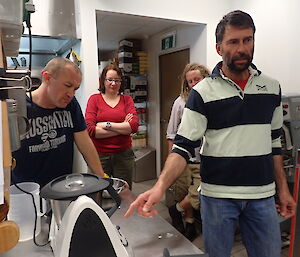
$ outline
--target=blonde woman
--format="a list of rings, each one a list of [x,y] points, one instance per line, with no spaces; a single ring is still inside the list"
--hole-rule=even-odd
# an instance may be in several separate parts
[[[200,184],[200,153],[199,155],[200,146],[195,149],[195,157],[191,158],[184,173],[180,176],[172,186],[172,189],[174,193],[175,200],[177,203],[169,208],[169,213],[172,220],[172,224],[176,229],[187,237],[191,242],[197,237],[197,232],[194,223],[193,209],[199,210],[200,206],[198,196],[199,194],[197,190]],[[204,66],[197,63],[186,64],[185,70],[184,68],[181,79],[182,83],[181,92],[180,96],[174,101],[168,126],[167,133],[167,138],[169,146],[169,150],[171,153],[174,139],[180,123],[187,98],[192,87],[193,87],[199,82],[210,74],[209,70]]]

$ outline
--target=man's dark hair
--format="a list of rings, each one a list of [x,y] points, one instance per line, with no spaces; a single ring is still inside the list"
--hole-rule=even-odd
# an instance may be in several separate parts
[[[253,30],[253,37],[256,29],[252,18],[249,14],[239,10],[235,10],[225,15],[222,19],[218,24],[216,28],[215,34],[216,38],[216,43],[219,44],[221,43],[223,39],[226,26],[231,26],[241,28],[252,28]]]

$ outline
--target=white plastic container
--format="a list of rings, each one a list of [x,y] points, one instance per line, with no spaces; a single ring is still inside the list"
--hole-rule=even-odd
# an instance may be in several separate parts
[[[25,193],[20,190],[13,184],[10,188],[10,203],[8,215],[8,220],[13,220],[18,224],[20,231],[20,236],[19,241],[24,241],[29,240],[33,238],[35,219],[35,211],[31,195]],[[40,188],[39,184],[31,182],[23,182],[18,184],[19,187],[25,191],[33,194],[35,203],[37,210],[37,222],[36,231],[35,235],[37,236],[41,231],[41,217],[44,213],[40,213],[40,198],[39,194],[40,192]]]

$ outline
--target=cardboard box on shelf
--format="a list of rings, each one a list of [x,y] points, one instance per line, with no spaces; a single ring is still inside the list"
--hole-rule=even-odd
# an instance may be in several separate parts
[[[133,42],[125,39],[123,41],[122,39],[119,43],[119,46],[126,46],[133,47]]]
[[[136,56],[143,57],[147,57],[147,52],[142,51],[138,51],[134,54],[136,54]]]
[[[132,146],[134,149],[145,148],[147,145],[147,135],[145,134],[136,134],[132,136]]]
[[[147,91],[143,90],[136,90],[135,93],[136,96],[147,96]]]
[[[124,57],[133,57],[133,53],[131,52],[119,52],[118,55],[119,58]]]
[[[119,60],[120,65],[122,63],[133,63],[133,58],[131,57],[120,57]]]
[[[119,49],[133,49],[129,51],[134,51],[134,52],[142,50],[141,49],[142,44],[141,40],[137,39],[124,39],[119,42]]]
[[[148,57],[144,56],[146,57],[137,56],[139,57],[137,57],[139,61],[143,61],[147,62],[148,61]]]
[[[118,52],[133,52],[133,48],[129,46],[123,45],[121,46],[119,46]]]
[[[122,68],[125,72],[129,72],[128,73],[132,71],[132,63],[119,63],[119,68]]]
[[[130,82],[131,88],[132,86],[134,90],[135,88],[135,86],[140,85],[147,85],[147,78],[144,76],[130,76]]]

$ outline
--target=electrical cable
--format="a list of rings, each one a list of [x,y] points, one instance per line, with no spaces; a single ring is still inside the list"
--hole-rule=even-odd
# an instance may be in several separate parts
[[[31,76],[32,62],[32,37],[31,26],[32,28],[31,23],[31,14],[29,11],[25,24],[26,22],[26,27],[28,28],[29,40],[29,68],[30,74]],[[32,87],[29,91],[29,96],[32,102]]]
[[[37,219],[37,207],[34,199],[34,195],[31,193],[26,191],[20,187],[18,185],[13,179],[13,177],[11,177],[12,184],[18,189],[24,193],[25,193],[31,196],[34,208],[35,218],[34,226],[33,237],[33,241],[36,246],[41,247],[45,246],[51,242],[48,240],[46,243],[40,244],[36,241],[36,235]],[[47,237],[49,238],[49,236]]]
[[[29,38],[29,70],[31,73],[32,63],[32,39],[31,26],[32,28],[31,23],[31,14],[29,11],[26,21],[26,27],[28,28]]]
[[[27,29],[28,27],[29,41],[29,68],[30,74],[31,76],[32,62],[32,37],[31,26],[32,28],[31,21],[31,12],[28,12],[28,14],[25,22],[26,24]],[[32,88],[30,88],[29,92],[29,96],[32,101]]]
[[[29,69],[31,73],[32,65],[32,37],[31,28],[31,24],[28,28],[29,36]],[[30,18],[30,15],[29,16]]]

